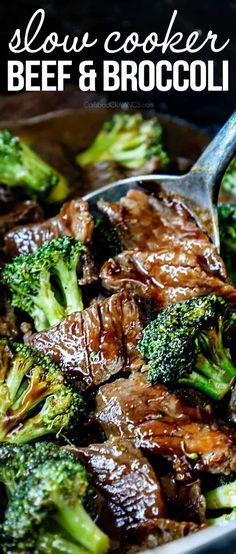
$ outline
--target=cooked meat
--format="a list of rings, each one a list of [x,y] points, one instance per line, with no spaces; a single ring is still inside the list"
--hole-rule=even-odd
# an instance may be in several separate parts
[[[116,295],[94,304],[82,312],[73,313],[67,317],[55,327],[37,333],[28,338],[29,344],[44,353],[51,355],[54,360],[61,365],[62,369],[73,378],[83,382],[84,386],[97,385],[106,381],[112,376],[122,371],[139,371],[144,361],[135,346],[140,337],[143,326],[141,313],[134,299],[124,292]]]
[[[141,374],[135,374],[128,379],[119,379],[114,382],[101,387],[97,395],[97,406],[96,417],[107,437],[115,436],[134,440],[136,446],[152,453],[163,456],[172,462],[175,471],[183,471],[183,465],[190,466],[197,471],[208,471],[218,473],[228,473],[236,470],[236,451],[234,438],[229,430],[221,429],[211,415],[210,410],[199,407],[190,407],[186,405],[163,385],[152,385],[147,382],[145,376]]]
[[[108,162],[104,161],[91,166],[88,166],[84,172],[83,170],[83,177],[85,184],[86,190],[92,191],[96,190],[100,187],[108,185],[125,177],[125,173],[123,169],[115,162]]]
[[[110,291],[128,290],[143,298],[152,298],[160,310],[169,304],[181,301],[193,297],[213,293],[226,297],[231,302],[236,302],[236,289],[227,281],[227,277],[223,263],[210,244],[205,241],[188,240],[180,241],[176,239],[170,246],[157,248],[152,252],[135,249],[124,251],[113,259],[109,260],[103,265],[100,274],[104,288]]]
[[[29,200],[16,203],[14,207],[9,212],[6,208],[0,215],[0,237],[1,243],[7,231],[8,231],[17,225],[20,225],[29,223],[38,223],[43,221],[43,212],[40,206],[35,202]]]
[[[115,519],[116,525],[126,531],[130,528],[141,526],[145,523],[150,522],[166,515],[166,511],[159,482],[150,464],[139,449],[135,448],[130,441],[120,439],[108,441],[102,444],[93,444],[86,448],[79,448],[75,451],[91,473],[93,477],[93,483],[107,501]]]
[[[88,203],[82,199],[75,199],[64,204],[61,209],[58,215],[41,223],[30,224],[17,227],[6,234],[5,239],[5,251],[8,257],[12,258],[20,254],[27,254],[35,250],[44,243],[60,236],[69,235],[86,244],[90,242],[93,230],[93,220],[88,208]]]
[[[143,546],[156,546],[183,536],[198,529],[193,523],[177,522],[165,519],[166,511],[159,482],[148,460],[141,454],[140,450],[134,447],[131,441],[119,439],[108,441],[102,444],[93,444],[86,448],[79,448],[75,451],[91,473],[93,477],[93,483],[105,499],[113,515],[117,527],[122,529],[129,542],[142,541]]]
[[[110,161],[106,161],[100,162],[91,166],[87,166],[86,170],[83,171],[83,178],[86,190],[92,191],[104,186],[114,183],[114,182],[125,178],[142,174],[151,174],[157,172],[159,173],[161,168],[161,161],[159,156],[152,156],[152,158],[143,165],[141,169],[139,167],[137,170],[124,168],[119,163]]]
[[[88,248],[87,251],[81,254],[81,267],[82,275],[79,280],[79,284],[83,286],[83,285],[87,285],[95,283],[98,279],[98,273],[95,264],[93,256],[89,250]]]
[[[151,422],[155,419],[162,422],[164,418],[171,422],[176,420],[181,424],[193,420],[197,422],[210,422],[212,417],[210,410],[199,407],[194,407],[186,405],[174,394],[161,384],[155,385],[151,385],[143,374],[132,375],[129,379],[119,379],[114,382],[101,387],[97,395],[97,408],[96,417],[101,424],[107,437],[114,436],[126,436],[129,430],[131,438],[136,426],[147,422]]]
[[[177,481],[172,473],[164,475],[160,478],[161,484],[168,510],[168,515],[172,518],[180,520],[193,521],[197,523],[202,523],[205,521],[206,501],[204,496],[201,492],[201,483],[199,479],[197,479],[193,482],[187,483],[181,483],[181,481]]]
[[[123,246],[126,250],[111,260],[106,261],[101,270],[100,276],[104,287],[110,291],[114,291],[127,289],[142,298],[152,298],[157,308],[160,309],[171,303],[177,302],[194,296],[198,296],[214,292],[225,297],[231,301],[236,302],[236,292],[233,286],[227,282],[227,273],[224,263],[206,236],[180,202],[164,198],[160,200],[139,190],[131,190],[117,203],[110,204],[102,200],[98,202],[98,207],[115,227]]]
[[[177,239],[192,240],[206,240],[204,233],[198,227],[186,209],[178,201],[174,200],[163,199],[159,200],[155,197],[147,194],[140,190],[135,189],[129,191],[125,197],[122,197],[118,203],[108,203],[101,199],[98,203],[99,210],[108,218],[110,222],[116,229],[122,244],[125,249],[131,249],[136,248],[152,252],[162,245],[171,244]]]
[[[0,336],[4,337],[5,336],[15,339],[19,337],[20,332],[18,327],[16,318],[14,310],[11,306],[9,300],[5,296],[2,290],[0,290]]]

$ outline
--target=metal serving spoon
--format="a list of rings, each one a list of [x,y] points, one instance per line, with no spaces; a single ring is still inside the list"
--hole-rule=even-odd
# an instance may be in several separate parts
[[[217,204],[219,191],[221,180],[229,163],[236,152],[236,111],[225,124],[207,147],[188,173],[182,176],[162,175],[142,175],[121,180],[107,186],[101,188],[94,192],[88,194],[84,197],[89,203],[93,215],[97,215],[97,202],[101,197],[109,202],[113,202],[117,201],[128,192],[129,188],[147,188],[153,192],[163,191],[183,201],[187,208],[215,245],[219,250],[219,236],[217,210]]]

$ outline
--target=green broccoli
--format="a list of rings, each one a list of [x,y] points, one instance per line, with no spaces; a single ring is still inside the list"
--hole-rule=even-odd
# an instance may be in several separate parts
[[[219,228],[220,234],[220,241],[221,255],[225,263],[230,277],[234,285],[236,285],[236,205],[232,204],[228,205],[219,205],[218,208]]]
[[[90,513],[96,513],[96,505],[94,492],[89,483],[89,476],[74,454],[65,450],[59,450],[53,444],[43,443],[40,447],[37,443],[31,447],[27,445],[15,448],[13,453],[8,453],[12,463],[11,473],[15,488],[9,489],[8,476],[9,470],[2,474],[0,466],[0,479],[6,487],[9,499],[0,530],[0,544],[5,554],[9,554],[15,552],[23,554],[35,553],[58,554],[62,553],[73,554],[105,554],[109,546],[109,539],[98,527],[91,517]]]
[[[102,265],[107,259],[112,258],[119,254],[122,250],[120,241],[116,231],[108,222],[104,215],[100,215],[95,221],[95,224],[93,234],[93,239],[95,258],[98,264],[98,265]]]
[[[13,343],[7,339],[0,339],[0,442],[4,442],[21,444],[49,434],[59,434],[71,428],[80,412],[84,412],[84,405],[81,395],[73,390],[66,382],[62,370],[47,356],[42,356],[32,349],[22,344]]]
[[[188,385],[198,389],[216,400],[222,399],[229,390],[236,377],[236,369],[231,358],[229,350],[223,343],[223,335],[233,321],[234,315],[230,315],[227,303],[223,298],[212,295],[191,299],[175,305],[170,306],[158,313],[157,318],[144,329],[143,335],[139,343],[139,349],[147,361],[149,367],[148,378],[153,383],[160,382],[174,386],[180,384]]]
[[[222,249],[222,253],[226,252],[227,253],[236,253],[236,205],[232,204],[223,204],[218,206],[218,212],[220,232],[221,245]]]
[[[223,525],[227,523],[232,520],[236,519],[236,480],[220,486],[216,488],[205,493],[206,504],[207,510],[211,512],[212,517],[208,518],[207,521],[210,525]]]
[[[236,195],[236,157],[234,157],[230,163],[226,171],[222,180],[221,185],[225,191],[232,193],[230,194]]]
[[[207,502],[207,508],[211,510],[226,508],[236,508],[236,481],[234,480],[233,482],[227,483],[205,493],[205,497]]]
[[[9,498],[17,488],[26,478],[30,476],[33,470],[46,459],[52,459],[62,453],[63,456],[63,451],[58,448],[57,444],[50,442],[42,441],[44,442],[25,443],[24,445],[12,443],[0,443],[0,482],[4,483],[5,489]]]
[[[56,324],[69,314],[75,311],[79,311],[83,310],[83,305],[81,289],[78,284],[77,269],[82,254],[87,248],[79,241],[75,240],[71,237],[66,236],[58,238],[46,243],[35,252],[28,255],[21,255],[15,258],[12,262],[5,265],[1,273],[0,278],[3,284],[8,287],[12,295],[12,305],[28,313],[33,319],[36,330],[42,330]]]
[[[60,202],[64,200],[68,194],[69,190],[67,180],[60,174],[42,159],[27,145],[17,137],[13,136],[7,129],[0,131],[0,182],[10,187],[19,187],[25,196],[33,198],[40,198],[46,202]]]
[[[169,164],[169,158],[163,147],[163,137],[162,128],[156,118],[145,120],[140,113],[130,114],[121,112],[115,114],[110,120],[105,122],[102,128],[89,148],[76,156],[76,162],[83,168],[104,161],[111,161],[118,162],[122,167],[130,169],[140,169],[144,164],[148,160],[154,156],[159,157],[161,170]]]

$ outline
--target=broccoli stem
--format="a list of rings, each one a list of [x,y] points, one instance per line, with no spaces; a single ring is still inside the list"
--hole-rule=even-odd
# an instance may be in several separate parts
[[[101,531],[93,521],[79,500],[76,505],[71,505],[65,501],[62,497],[56,497],[54,500],[59,512],[55,516],[56,522],[68,532],[74,540],[90,551],[93,554],[104,554],[109,549],[109,540],[106,534]]]
[[[120,130],[121,126],[120,121],[118,121],[107,131],[101,130],[95,139],[88,149],[81,153],[77,155],[76,160],[82,168],[92,163],[96,163],[104,161],[108,161],[113,158],[111,152],[117,140],[117,134]]]
[[[1,464],[0,471],[0,486],[2,482],[3,483],[4,483],[7,493],[9,497],[14,493],[16,489],[16,485],[14,471],[9,469],[9,463],[6,468],[3,464]]]
[[[61,536],[57,534],[48,533],[44,533],[38,540],[37,545],[37,552],[41,554],[88,554],[88,551],[81,547],[69,541]]]
[[[193,371],[192,371],[190,375],[187,377],[179,379],[178,382],[180,384],[187,385],[197,389],[212,397],[213,399],[218,400],[222,399],[228,391],[229,387],[223,384],[215,383]]]
[[[40,280],[40,291],[35,299],[35,303],[37,307],[43,311],[48,321],[50,326],[56,325],[60,321],[64,318],[64,310],[63,308],[56,299],[56,298],[51,287],[50,276],[50,272],[46,271],[42,273]],[[39,331],[45,329],[45,324],[42,328],[41,324],[45,321],[43,317],[42,319],[38,320],[35,326],[37,325],[36,329]]]
[[[52,433],[53,420],[48,426],[44,423],[43,418],[43,407],[41,412],[33,417],[30,418],[24,422],[21,426],[14,429],[12,433],[8,433],[7,442],[10,443],[19,445],[27,443],[40,438],[45,435]],[[1,434],[0,437],[1,440]]]
[[[210,363],[203,355],[198,355],[195,368],[201,373],[193,371],[187,376],[178,380],[179,383],[191,386],[200,390],[216,400],[221,400],[229,390],[235,379],[236,375],[236,369],[228,358],[225,356],[220,363],[220,366]]]
[[[77,262],[78,256],[76,256],[76,260],[71,260],[70,267],[69,269],[62,260],[57,262],[55,269],[56,275],[60,282],[60,285],[63,291],[65,298],[66,303],[65,316],[73,312],[83,310],[83,305],[81,289],[78,285],[77,270]]]
[[[36,366],[34,369],[35,373],[31,381],[26,388],[22,388],[22,393],[16,397],[16,401],[11,405],[6,414],[2,419],[2,423],[0,426],[0,440],[4,440],[4,438],[12,429],[16,429],[16,433],[8,436],[8,442],[11,442],[21,444],[37,438],[51,431],[46,429],[43,423],[43,412],[47,406],[47,402],[39,413],[22,424],[18,430],[17,425],[23,422],[34,408],[42,402],[47,396],[52,394],[53,389],[46,386],[44,382],[40,383],[40,376],[41,368]],[[57,390],[55,386],[53,391]]]
[[[208,510],[209,509],[235,508],[236,504],[236,481],[221,486],[207,492],[205,495]]]
[[[209,329],[207,333],[202,331],[198,337],[198,341],[201,350],[204,355],[208,357],[210,352],[210,358],[215,366],[221,370],[225,371],[235,377],[236,372],[229,353],[227,348],[224,347],[223,342],[223,324],[222,317],[218,317],[218,331],[212,328]]]
[[[222,526],[236,519],[236,509],[233,509],[230,513],[226,514],[224,514],[221,516],[216,517],[207,519],[207,523],[210,525],[213,525]]]
[[[11,408],[14,406],[14,401],[18,396],[21,389],[23,379],[28,370],[30,370],[32,363],[31,357],[27,360],[20,357],[22,356],[16,356],[16,358],[12,361],[12,365],[9,371],[6,379],[6,383],[0,387],[0,402],[1,406],[0,411],[1,416],[0,431],[0,441],[3,441],[9,431],[14,425],[18,418],[21,419],[21,412],[19,415],[16,409],[15,413]],[[10,409],[9,415],[7,414]]]
[[[23,411],[18,411],[8,418],[7,415],[0,428],[0,441],[4,442],[6,439],[8,443],[17,444],[19,445],[39,438],[45,434],[50,433],[50,430],[45,428],[45,425],[43,425],[40,417],[36,416],[28,420],[30,421],[26,421],[19,427],[17,427],[17,423],[21,424],[21,420],[24,416]],[[13,430],[12,434],[11,432],[12,428]]]
[[[17,393],[19,393],[19,389],[21,385],[23,378],[27,372],[32,366],[32,361],[29,357],[28,361],[25,357],[23,360],[21,356],[16,356],[16,358],[12,361],[12,365],[8,373],[6,380],[6,384],[9,390],[10,394],[10,398],[11,404],[17,396]]]
[[[50,429],[48,429],[43,425],[36,427],[36,423],[34,418],[32,423],[31,421],[29,425],[28,422],[25,425],[19,429],[18,429],[11,434],[8,434],[7,438],[7,442],[10,444],[22,445],[31,441],[36,440],[41,437],[45,435],[50,434]]]
[[[9,186],[20,186],[26,189],[29,195],[33,197],[39,194],[43,195],[48,195],[46,201],[50,203],[62,201],[65,199],[69,191],[68,183],[64,176],[63,176],[50,166],[23,142],[21,142],[22,158],[22,163],[16,164],[8,162],[6,173],[2,167],[1,170],[1,176],[4,183]]]
[[[66,198],[68,195],[69,191],[69,187],[67,179],[62,176],[64,175],[58,174],[59,175],[59,179],[58,183],[54,186],[50,192],[48,197],[47,200],[48,203],[56,203],[63,202]]]
[[[39,306],[34,305],[33,309],[30,311],[29,312],[34,321],[34,324],[37,331],[40,331],[50,327],[50,324],[43,311],[42,312],[42,308],[37,307]],[[14,306],[14,302],[13,300],[13,304]]]
[[[165,166],[169,161],[168,157],[163,149],[162,142],[162,129],[156,121],[152,120],[144,121],[141,115],[116,114],[111,121],[105,123],[103,127],[87,150],[77,155],[76,160],[79,165],[83,168],[100,162],[109,161],[117,162],[122,166],[129,169],[134,169],[141,168],[144,163],[153,156],[160,156],[161,166]]]

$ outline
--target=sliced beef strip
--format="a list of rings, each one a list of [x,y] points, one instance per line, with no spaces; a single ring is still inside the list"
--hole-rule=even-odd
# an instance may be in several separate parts
[[[110,204],[102,200],[98,202],[99,208],[115,227],[125,250],[113,259],[105,262],[100,273],[103,285],[108,291],[128,290],[142,298],[152,298],[157,308],[161,309],[171,303],[178,302],[196,296],[212,293],[224,296],[230,301],[236,302],[236,290],[227,280],[227,273],[224,263],[207,237],[179,201],[164,198],[160,200],[139,190],[131,190],[118,203]]]
[[[161,168],[161,161],[159,156],[152,156],[151,160],[146,160],[142,167],[137,170],[124,168],[119,163],[112,161],[103,161],[87,167],[82,173],[85,189],[91,191],[96,190],[100,187],[114,183],[114,182],[125,178],[142,174],[151,174],[156,172],[160,172]]]
[[[104,442],[103,444],[93,444],[85,448],[78,448],[75,452],[91,473],[93,478],[93,483],[103,496],[108,502],[118,527],[127,530],[131,527],[141,526],[143,523],[155,520],[158,518],[166,516],[166,511],[160,484],[150,464],[140,450],[134,447],[131,441],[118,439]]]
[[[143,374],[136,374],[127,379],[119,379],[100,388],[97,397],[97,403],[96,418],[108,438],[113,436],[134,440],[136,446],[152,453],[160,455],[171,461],[176,472],[183,473],[184,466],[189,467],[196,471],[208,471],[214,473],[229,473],[236,470],[236,457],[235,438],[231,429],[221,428],[213,418],[209,410],[205,408],[187,406],[163,385],[150,385]]]
[[[108,219],[115,228],[118,234],[123,247],[127,249],[137,248],[142,250],[151,251],[155,250],[168,240],[169,245],[178,238],[186,240],[207,240],[202,230],[198,227],[193,219],[181,203],[176,200],[167,198],[159,199],[140,190],[134,189],[128,192],[126,196],[121,198],[119,202],[115,203],[109,203],[101,199],[98,203],[98,208]]]
[[[75,452],[91,473],[94,485],[106,500],[114,518],[117,527],[121,529],[129,542],[142,542],[143,546],[156,546],[183,536],[198,529],[193,523],[177,522],[165,518],[166,512],[160,485],[156,476],[150,464],[139,449],[135,448],[131,441],[120,439],[108,441],[102,444],[93,444],[86,448],[77,448]]]
[[[63,205],[58,215],[48,220],[38,223],[19,226],[11,230],[5,237],[5,252],[10,259],[20,254],[27,254],[36,250],[46,242],[61,236],[68,235],[86,244],[90,242],[93,230],[93,219],[89,212],[88,203],[82,199],[76,199],[67,202]]]
[[[223,296],[230,302],[236,302],[236,289],[228,282],[223,262],[206,241],[182,241],[176,240],[169,246],[159,248],[152,252],[135,249],[124,251],[113,259],[106,261],[101,270],[100,275],[104,288],[110,291],[127,290],[142,298],[152,298],[157,308],[162,309],[169,304],[179,302],[194,297],[212,293]]]
[[[39,223],[43,221],[44,217],[43,211],[39,205],[35,202],[28,200],[20,202],[16,202],[14,206],[12,206],[10,212],[6,206],[4,211],[0,213],[0,241],[2,242],[6,233],[17,225],[20,225],[30,223]]]
[[[43,353],[51,356],[62,368],[66,373],[76,380],[83,382],[84,386],[97,385],[106,381],[112,376],[122,371],[138,371],[143,364],[143,359],[136,348],[143,326],[143,317],[134,299],[124,292],[115,295],[100,302],[95,303],[82,312],[76,312],[68,316],[56,326],[28,337],[28,343]]]

